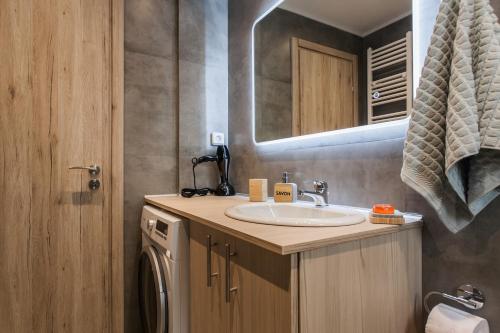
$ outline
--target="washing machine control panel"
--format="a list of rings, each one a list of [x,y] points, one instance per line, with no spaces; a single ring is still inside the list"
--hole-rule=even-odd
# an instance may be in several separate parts
[[[156,243],[164,250],[169,252],[171,255],[171,260],[177,258],[178,247],[179,247],[178,241],[180,229],[180,225],[185,221],[176,216],[151,206],[144,206],[141,221],[141,227],[143,234]]]
[[[167,240],[168,230],[168,223],[163,222],[161,219],[147,219],[146,224],[147,230],[150,235],[154,234],[159,237],[165,240]]]

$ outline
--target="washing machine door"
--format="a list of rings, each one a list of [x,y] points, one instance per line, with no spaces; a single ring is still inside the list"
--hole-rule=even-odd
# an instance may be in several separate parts
[[[168,333],[168,307],[167,292],[165,280],[165,276],[158,251],[152,246],[148,246],[143,249],[140,257],[139,276],[139,297],[141,316],[143,327],[145,333]]]

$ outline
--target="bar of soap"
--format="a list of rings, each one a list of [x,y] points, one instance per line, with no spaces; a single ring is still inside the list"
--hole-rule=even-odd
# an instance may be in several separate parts
[[[249,201],[254,202],[263,202],[267,201],[268,195],[268,183],[267,179],[249,179]]]
[[[392,205],[388,204],[375,204],[374,206],[373,204],[372,212],[376,214],[393,214],[395,213],[395,209]]]

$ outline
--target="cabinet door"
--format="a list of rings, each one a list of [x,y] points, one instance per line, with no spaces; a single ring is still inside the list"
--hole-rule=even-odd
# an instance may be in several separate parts
[[[395,233],[367,238],[306,251],[300,254],[300,332],[305,333],[412,333],[423,332],[421,306],[422,295],[421,290],[421,228],[412,228]]]
[[[228,323],[229,307],[223,298],[224,258],[223,256],[224,240],[223,234],[200,224],[196,223],[191,223],[190,228],[190,279],[191,293],[190,310],[191,333],[223,333],[228,331]],[[210,272],[213,276],[210,278],[211,282],[211,286],[208,285],[208,276]],[[211,243],[211,250],[208,244],[209,236]]]
[[[230,274],[229,287],[237,290],[230,293],[230,306],[229,329],[231,333],[275,333],[296,332],[298,319],[296,298],[293,294],[297,291],[296,268],[296,255],[279,255],[263,249],[242,240],[227,236],[227,243],[231,248],[224,248],[234,253],[229,262]]]

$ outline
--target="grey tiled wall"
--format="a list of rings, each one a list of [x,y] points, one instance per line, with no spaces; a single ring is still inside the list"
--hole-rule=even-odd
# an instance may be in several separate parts
[[[192,178],[191,157],[214,153],[215,149],[210,146],[209,136],[212,131],[224,132],[227,139],[228,116],[228,26],[228,9],[226,0],[180,0],[179,5],[179,73],[180,77],[179,132],[179,166],[180,188],[192,187],[193,183]],[[210,187],[214,188],[217,183],[217,169],[214,163],[206,163],[197,167],[197,185],[203,187]]]
[[[125,0],[125,7],[125,231],[125,332],[141,332],[137,294],[137,276],[138,258],[141,244],[139,222],[144,194],[177,193],[181,187],[192,186],[191,157],[214,152],[214,148],[209,145],[209,135],[212,130],[227,134],[228,112],[228,71],[227,0]],[[198,186],[214,186],[217,181],[215,164],[198,167]]]
[[[229,93],[229,130],[231,149],[234,159],[233,178],[237,191],[247,192],[247,178],[268,178],[271,184],[279,180],[280,171],[292,171],[294,180],[301,186],[310,186],[310,180],[315,178],[326,179],[331,186],[332,202],[365,207],[375,202],[391,202],[403,210],[419,212],[425,216],[425,226],[423,232],[423,287],[424,293],[430,290],[441,290],[452,292],[453,288],[465,282],[470,282],[485,290],[488,300],[486,307],[478,313],[489,320],[493,332],[500,331],[500,223],[500,199],[495,200],[468,228],[456,235],[448,232],[425,201],[402,183],[399,176],[402,163],[402,151],[404,138],[351,145],[277,151],[265,151],[254,146],[251,136],[251,42],[250,33],[253,22],[278,0],[239,0],[230,2],[229,15]],[[494,7],[499,8],[499,0],[493,0]]]
[[[144,194],[156,193],[170,193],[178,191],[178,138],[177,133],[178,115],[177,14],[177,0],[126,0],[125,5],[125,153],[124,159],[125,193],[125,211],[124,232],[125,258],[124,262],[125,278],[125,332],[141,332],[137,294],[137,275],[138,257],[141,243],[140,238],[139,222]]]

